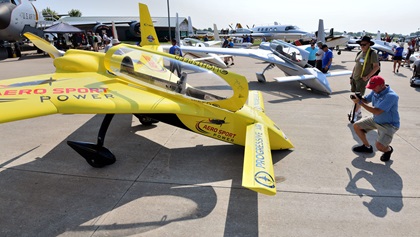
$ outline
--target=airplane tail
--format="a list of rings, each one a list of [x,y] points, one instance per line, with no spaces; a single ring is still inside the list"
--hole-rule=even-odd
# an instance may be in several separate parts
[[[381,34],[379,30],[378,31],[375,39],[380,41],[381,39]]]
[[[318,31],[317,35],[317,39],[318,43],[319,41],[324,43],[326,42],[325,39],[325,33],[323,19],[319,19]]]
[[[215,24],[213,24],[214,28],[214,40],[220,40],[219,31],[218,33],[217,25]]]
[[[242,186],[257,192],[269,195],[275,195],[276,191],[274,171],[271,153],[268,130],[264,124],[256,123],[247,126],[246,133],[246,137],[244,161],[242,182]]]
[[[28,32],[27,32],[23,35],[27,38],[37,47],[50,55],[50,57],[54,59],[60,57],[64,55],[66,53],[63,51],[59,50],[49,42],[48,42],[42,38],[32,33]]]
[[[159,46],[160,46],[156,32],[148,9],[147,5],[140,3],[139,2],[140,23],[141,41],[140,45],[143,47],[146,46],[150,46],[150,47],[155,49]]]
[[[175,38],[177,42],[177,45],[180,46],[181,42],[180,31],[179,26],[179,22],[178,13],[176,13],[176,21],[175,25],[176,23],[175,30]]]
[[[112,21],[112,33],[113,39],[119,40],[118,39],[118,34],[116,28],[115,23],[116,22]]]
[[[188,37],[193,36],[194,34],[193,28],[192,26],[192,22],[190,17],[188,17]]]

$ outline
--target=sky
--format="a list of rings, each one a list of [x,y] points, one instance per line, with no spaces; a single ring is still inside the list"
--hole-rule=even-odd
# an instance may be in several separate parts
[[[33,3],[39,11],[48,7],[60,14],[65,14],[74,9],[80,10],[83,16],[138,16],[138,2],[148,5],[151,17],[168,17],[168,3],[169,1],[170,16],[174,18],[177,12],[180,17],[186,17],[190,16],[194,27],[198,29],[213,28],[213,23],[217,24],[218,29],[226,29],[230,25],[234,26],[238,21],[244,27],[248,26],[273,25],[275,21],[281,24],[291,24],[309,32],[313,32],[317,30],[319,19],[324,19],[325,30],[333,27],[335,31],[360,32],[364,31],[374,33],[378,31],[407,35],[420,30],[420,0],[406,0],[400,3],[393,1],[365,0],[342,1],[338,0],[323,0],[319,1],[309,0],[292,1],[270,0],[261,1],[251,0],[150,0],[73,0],[69,1],[45,0],[37,0]]]

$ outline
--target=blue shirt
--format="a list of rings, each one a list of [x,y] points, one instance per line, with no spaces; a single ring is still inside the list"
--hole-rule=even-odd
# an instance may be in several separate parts
[[[331,50],[328,49],[328,51],[324,53],[322,60],[322,68],[325,68],[328,63],[330,60],[331,59],[333,58],[333,54]],[[330,68],[332,63],[327,67]]]
[[[403,54],[403,52],[404,48],[402,47],[398,47],[395,49],[395,53],[394,56],[402,56]]]
[[[169,53],[175,55],[182,56],[182,52],[181,48],[177,45],[175,45],[171,47],[170,46]]]
[[[374,121],[379,124],[390,124],[398,128],[400,127],[400,119],[398,111],[398,104],[399,96],[387,85],[386,89],[377,94],[373,91],[367,96],[365,98],[368,102],[372,102],[372,105],[376,108],[378,108],[384,111],[381,114],[373,116]]]
[[[313,48],[310,46],[305,49],[305,50],[309,52],[309,55],[308,60],[312,61],[316,60],[316,52],[318,51],[318,47]]]

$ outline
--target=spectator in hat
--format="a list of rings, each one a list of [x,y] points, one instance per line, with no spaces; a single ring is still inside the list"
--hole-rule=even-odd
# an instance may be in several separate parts
[[[373,76],[366,87],[367,88],[372,90],[369,95],[360,100],[357,96],[352,98],[353,102],[359,105],[374,115],[372,116],[364,118],[354,123],[353,127],[355,132],[362,142],[363,144],[353,148],[353,152],[372,153],[373,149],[366,137],[366,133],[372,130],[377,130],[378,136],[375,146],[379,151],[383,152],[380,160],[385,162],[390,160],[393,149],[390,145],[394,135],[398,130],[400,126],[400,119],[398,109],[399,96],[390,88],[390,86],[385,84],[385,80],[380,76]],[[372,102],[372,106],[368,104]]]
[[[106,53],[111,47],[119,45],[121,42],[117,39],[112,39],[105,47],[104,52]],[[118,49],[118,50],[114,52],[114,54],[121,55],[125,54],[124,53],[121,49]]]
[[[355,42],[360,45],[361,51],[358,52],[355,60],[355,64],[350,78],[351,92],[359,93],[363,96],[365,94],[366,86],[370,78],[377,74],[378,70],[380,69],[378,55],[370,46],[374,45],[374,43],[369,36],[365,36],[360,40]],[[356,120],[362,118],[361,108],[359,104],[356,107],[356,116],[354,116]]]

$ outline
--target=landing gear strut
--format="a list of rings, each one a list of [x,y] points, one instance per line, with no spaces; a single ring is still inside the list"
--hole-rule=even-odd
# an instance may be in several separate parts
[[[101,125],[98,135],[97,140],[97,144],[75,141],[67,141],[67,144],[71,147],[84,158],[92,167],[99,168],[115,163],[116,159],[112,152],[103,146],[106,133],[110,123],[115,115],[113,114],[107,114],[104,119]]]
[[[262,73],[256,73],[257,78],[258,82],[264,83],[265,81],[266,83],[266,79],[264,75],[265,71],[269,70],[275,67],[276,66],[272,63],[270,63],[263,71]]]

